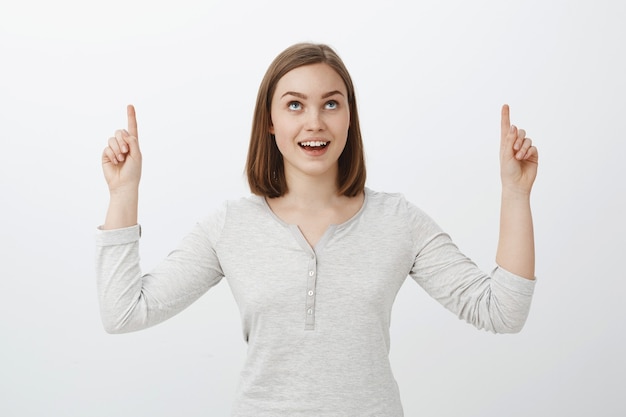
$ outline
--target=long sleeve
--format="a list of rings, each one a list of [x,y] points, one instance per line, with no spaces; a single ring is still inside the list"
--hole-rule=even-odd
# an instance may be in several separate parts
[[[414,207],[410,209],[414,214],[411,221],[420,231],[420,236],[416,238],[417,254],[410,276],[427,291],[427,293],[460,318],[477,327],[496,333],[518,333],[524,325],[528,315],[534,290],[535,280],[529,280],[497,267],[489,274],[482,271],[470,259],[463,255],[447,234],[442,231],[430,218]]]
[[[224,210],[197,224],[192,231],[185,237],[177,249],[173,251],[150,273],[143,274],[140,265],[139,246],[140,226],[114,230],[96,230],[96,264],[97,286],[100,305],[101,317],[105,330],[110,333],[121,333],[139,330],[155,325],[173,316],[187,307],[220,281],[223,276],[214,248],[223,224]]]

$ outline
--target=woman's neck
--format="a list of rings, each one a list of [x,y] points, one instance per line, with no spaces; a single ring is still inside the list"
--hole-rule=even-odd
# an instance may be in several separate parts
[[[287,176],[288,192],[281,197],[266,200],[270,208],[276,216],[288,224],[297,225],[306,240],[313,248],[331,224],[342,224],[354,216],[362,207],[364,200],[363,192],[353,198],[339,194],[336,178],[325,179],[321,177],[301,176],[297,178]]]
[[[301,174],[297,174],[289,175],[287,172],[287,181],[288,191],[282,198],[288,205],[310,209],[314,209],[336,204],[338,200],[340,200],[342,196],[338,194],[338,186],[336,177],[336,173],[332,175],[312,176]]]

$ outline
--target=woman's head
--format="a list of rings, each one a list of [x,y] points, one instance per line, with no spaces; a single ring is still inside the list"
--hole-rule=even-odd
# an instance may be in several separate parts
[[[273,198],[284,195],[287,190],[283,159],[271,133],[272,127],[271,110],[272,100],[279,80],[290,71],[303,66],[322,63],[333,69],[342,79],[346,89],[350,118],[345,148],[338,159],[338,190],[341,195],[354,196],[363,191],[366,176],[365,163],[354,88],[350,75],[339,56],[328,46],[319,44],[301,43],[289,47],[276,57],[269,67],[260,85],[254,115],[246,168],[248,180],[251,190],[255,194]]]

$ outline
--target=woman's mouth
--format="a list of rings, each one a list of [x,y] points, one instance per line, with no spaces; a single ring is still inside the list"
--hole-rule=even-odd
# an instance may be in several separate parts
[[[325,148],[328,144],[330,142],[326,141],[305,141],[299,143],[299,146],[305,149],[312,150],[317,150]]]
[[[307,156],[314,157],[320,156],[326,153],[327,148],[331,141],[311,140],[312,141],[307,141],[299,142],[298,144]]]

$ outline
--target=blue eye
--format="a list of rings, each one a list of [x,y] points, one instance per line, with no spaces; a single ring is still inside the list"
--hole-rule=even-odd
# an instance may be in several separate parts
[[[290,110],[300,110],[302,106],[300,102],[294,101],[293,101],[288,104],[289,111]]]
[[[332,100],[330,101],[328,101],[325,106],[328,109],[334,109],[338,107],[338,103],[336,101]]]

